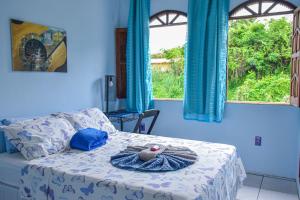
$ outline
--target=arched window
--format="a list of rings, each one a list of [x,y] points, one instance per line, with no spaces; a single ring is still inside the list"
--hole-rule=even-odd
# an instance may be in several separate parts
[[[230,13],[228,48],[228,67],[227,71],[228,75],[228,90],[227,99],[230,101],[240,102],[265,103],[289,103],[291,91],[293,96],[293,89],[290,91],[291,80],[290,76],[291,72],[294,67],[290,65],[292,58],[292,47],[291,43],[293,34],[293,14],[296,8],[293,4],[285,0],[249,0],[234,8]],[[294,96],[299,96],[296,93]]]
[[[153,84],[153,92],[154,98],[177,99],[182,99],[184,94],[183,90],[184,86],[183,76],[184,66],[184,46],[186,42],[187,24],[187,14],[183,12],[179,11],[171,10],[165,10],[152,16],[150,20],[150,46],[152,70]]]
[[[160,12],[152,16],[150,20],[150,28],[161,27],[168,26],[172,26],[183,25],[187,24],[187,14],[183,12],[179,11],[171,10],[167,10]]]
[[[287,1],[283,0],[250,0],[238,6],[230,12],[230,19],[240,19],[253,18],[267,16],[284,15],[288,14],[292,14],[296,7],[291,3]]]

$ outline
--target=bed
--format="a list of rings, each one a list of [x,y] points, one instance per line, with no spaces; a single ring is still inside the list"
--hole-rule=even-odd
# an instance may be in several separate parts
[[[28,163],[29,162],[25,160],[20,153],[8,154],[10,153],[1,153],[0,156],[0,199],[3,200],[18,200],[20,199],[19,190],[19,184],[21,173],[21,169],[25,167]]]
[[[19,153],[13,154],[0,154],[1,163],[0,167],[1,183],[1,188],[5,190],[11,189],[15,196],[17,189],[21,199],[28,200],[52,200],[56,199],[67,200],[155,200],[235,200],[237,192],[246,176],[243,165],[235,147],[230,145],[210,143],[206,142],[163,137],[122,132],[118,131],[110,134],[107,144],[95,150],[84,152],[76,150],[70,150],[60,153],[53,154],[49,156],[27,161]],[[198,159],[196,163],[186,168],[173,172],[153,173],[129,171],[113,167],[110,162],[110,157],[118,153],[129,145],[133,146],[146,144],[149,143],[154,143],[166,145],[181,146],[186,146],[198,154]],[[10,196],[9,200],[14,200],[19,198]]]
[[[101,199],[105,200],[112,199],[187,199],[235,200],[237,190],[245,177],[244,169],[235,149],[233,146],[195,141],[184,140],[119,132],[111,135],[108,144],[101,148],[90,152],[81,152],[74,150],[64,153],[51,155],[51,156],[27,162],[18,154],[13,154],[13,158],[6,154],[2,155],[1,160],[6,157],[5,162],[1,162],[1,176],[6,184],[12,186],[19,187],[23,199],[92,199]],[[148,173],[128,171],[115,168],[109,162],[110,156],[117,153],[128,145],[140,145],[146,142],[152,142],[184,146],[188,146],[198,154],[199,159],[194,165],[176,172],[158,173]],[[22,180],[20,186],[18,183],[18,177]]]

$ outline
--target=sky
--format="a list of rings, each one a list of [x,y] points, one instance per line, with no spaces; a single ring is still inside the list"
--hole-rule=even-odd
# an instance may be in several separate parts
[[[156,28],[151,28],[150,31],[150,48],[151,54],[155,54],[160,52],[161,49],[170,49],[176,47],[185,45],[187,29],[187,25],[181,25],[179,26],[162,27]],[[292,22],[293,20],[293,15],[291,14],[289,15],[284,15],[268,17],[261,17],[256,19],[262,23],[266,20],[274,19],[278,19],[284,17],[288,19],[288,20]],[[285,11],[289,9],[285,7],[280,5],[275,6],[270,12],[274,12]],[[236,15],[241,16],[249,15],[249,14],[248,10],[243,9],[236,13]],[[262,11],[264,12],[266,10],[272,5],[272,1],[271,3],[263,3]],[[258,4],[254,4],[249,7],[256,12],[258,11]]]
[[[161,49],[169,49],[184,45],[186,40],[187,26],[188,25],[182,25],[178,26],[163,27],[155,28],[150,28],[150,50],[151,54],[155,54],[160,52]],[[288,20],[292,22],[293,18],[292,14],[288,15],[287,15],[263,17],[257,18],[257,20],[263,23],[266,20],[275,19],[279,19],[283,17],[287,18]]]
[[[151,54],[159,53],[161,49],[170,49],[175,47],[182,46],[185,44],[186,39],[187,25],[181,25],[179,26],[162,27],[156,28],[151,28],[150,31],[150,48]]]

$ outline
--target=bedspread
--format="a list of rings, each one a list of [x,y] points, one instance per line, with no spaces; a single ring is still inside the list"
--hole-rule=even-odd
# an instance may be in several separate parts
[[[21,199],[28,200],[55,200],[53,199],[63,200],[161,200],[235,200],[237,191],[241,185],[246,176],[243,165],[234,146],[187,140],[128,133],[119,132],[109,135],[109,140],[105,146],[89,152],[83,152],[74,150],[31,161],[30,164],[23,168],[21,172],[21,183],[20,187]],[[157,173],[149,173],[123,170],[113,167],[110,163],[110,157],[115,154],[124,149],[129,145],[143,145],[148,143],[153,143],[177,146],[185,146],[198,153],[198,159],[195,164],[175,172]]]

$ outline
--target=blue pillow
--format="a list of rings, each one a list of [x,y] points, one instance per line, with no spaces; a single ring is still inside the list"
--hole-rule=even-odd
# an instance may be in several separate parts
[[[11,144],[6,137],[3,130],[0,127],[0,153],[8,152],[9,153],[14,153],[18,152],[17,148]],[[8,126],[13,123],[15,123],[21,120],[25,120],[25,118],[21,118],[19,119],[6,119],[0,120],[0,125],[4,126]]]
[[[0,128],[0,153],[2,153],[6,152],[6,148],[4,134],[3,130]]]
[[[0,153],[3,153],[7,151],[6,148],[6,143],[5,139],[4,130],[0,128]],[[7,123],[9,126],[10,122],[9,124],[8,120],[2,119],[4,120],[0,120],[0,126],[7,126]]]
[[[70,147],[74,149],[77,149],[85,151],[89,151],[102,146],[105,145],[108,138],[108,136],[107,132],[106,132],[91,128],[86,128],[88,129],[83,129],[78,131],[72,138],[70,142]]]
[[[20,151],[8,140],[8,139],[4,134],[5,144],[6,152],[9,153],[16,153]]]

